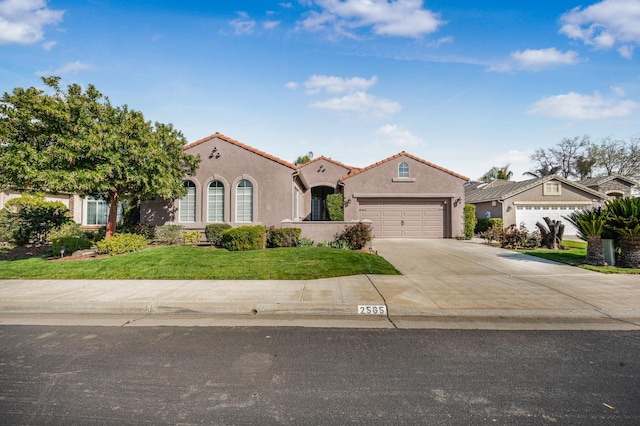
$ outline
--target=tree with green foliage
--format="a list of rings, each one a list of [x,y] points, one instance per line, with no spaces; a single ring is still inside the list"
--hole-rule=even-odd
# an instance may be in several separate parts
[[[0,105],[0,178],[0,188],[25,189],[49,192],[73,192],[83,196],[91,196],[106,200],[109,204],[107,236],[114,235],[116,227],[118,203],[127,198],[153,199],[157,197],[171,199],[184,195],[183,177],[194,174],[201,159],[182,152],[187,139],[170,124],[146,122],[141,112],[129,109],[127,105],[115,107],[91,84],[84,90],[77,84],[69,85],[65,91],[60,86],[60,77],[45,77],[42,82],[55,93],[50,94],[36,88],[15,88],[12,93],[4,93]]]
[[[509,170],[510,164],[506,164],[506,165],[502,167],[498,167],[494,166],[479,179],[482,182],[486,182],[488,183],[495,180],[510,180],[513,175],[513,172]]]
[[[306,154],[298,157],[294,162],[295,165],[300,165],[305,164],[309,162],[313,159],[314,155],[312,151],[310,151]]]
[[[62,203],[58,201],[46,201],[42,195],[25,194],[20,197],[12,199],[5,203],[5,207],[7,212],[3,219],[4,223],[3,227],[10,230],[12,242],[20,246],[23,246],[31,242],[41,244],[45,242],[50,231],[56,229],[71,220],[69,216],[67,207]]]

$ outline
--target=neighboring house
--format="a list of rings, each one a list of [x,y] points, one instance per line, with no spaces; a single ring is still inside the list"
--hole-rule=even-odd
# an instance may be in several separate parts
[[[475,205],[477,218],[503,218],[505,228],[511,225],[519,226],[523,224],[530,232],[537,229],[536,222],[544,223],[544,217],[548,217],[553,220],[561,220],[565,226],[565,235],[576,235],[576,229],[563,217],[574,211],[603,205],[608,196],[603,193],[583,185],[558,176],[552,175],[519,182],[501,181],[494,181],[488,184],[481,184],[475,183],[466,187],[466,203]]]
[[[638,186],[638,182],[631,178],[619,175],[612,175],[610,176],[604,176],[586,179],[579,182],[581,184],[597,191],[604,193],[612,198],[620,198],[633,196],[633,189]]]
[[[365,168],[352,167],[325,157],[319,157],[305,164],[298,166],[217,133],[183,147],[185,152],[200,156],[202,160],[194,176],[185,177],[186,196],[175,200],[158,200],[142,203],[141,221],[157,225],[179,224],[188,229],[204,230],[207,224],[224,222],[236,226],[248,224],[281,227],[301,227],[305,236],[317,240],[330,240],[351,221],[371,221],[375,237],[436,238],[449,238],[463,235],[464,184],[468,178],[403,152]],[[326,207],[326,196],[340,192],[345,198],[344,222],[329,222]]]
[[[86,229],[95,229],[106,225],[108,212],[108,205],[106,201],[97,199],[90,197],[83,198],[74,194],[60,193],[62,194],[44,194],[45,201],[58,201],[65,205],[69,210],[70,215],[72,219]],[[22,196],[20,192],[10,190],[0,191],[0,209],[4,208],[7,201]],[[119,215],[123,212],[120,208]]]

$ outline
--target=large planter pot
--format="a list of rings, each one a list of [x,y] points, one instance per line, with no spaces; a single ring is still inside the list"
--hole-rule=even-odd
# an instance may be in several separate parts
[[[586,261],[589,265],[600,266],[605,266],[605,256],[603,242],[601,237],[592,237],[587,240],[587,248]]]
[[[621,252],[619,266],[625,268],[640,268],[640,236],[621,236],[619,244]]]

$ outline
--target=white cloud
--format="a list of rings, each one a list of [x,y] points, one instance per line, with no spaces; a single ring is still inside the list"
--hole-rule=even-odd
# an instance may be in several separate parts
[[[312,75],[304,84],[306,88],[306,93],[313,94],[321,92],[334,93],[341,93],[357,91],[364,91],[373,86],[377,83],[377,77],[374,76],[369,79],[359,77],[355,77],[348,79],[334,76],[320,75]]]
[[[268,30],[277,27],[280,23],[280,21],[268,20],[263,22],[263,28]]]
[[[291,89],[296,89],[299,85],[299,83],[295,82],[292,81],[285,84],[285,87]]]
[[[310,106],[316,108],[343,111],[350,111],[371,114],[375,116],[384,116],[393,114],[401,110],[401,105],[396,102],[374,96],[362,91],[357,91],[341,97],[312,103]]]
[[[93,68],[90,64],[79,61],[68,63],[59,68],[52,71],[51,70],[45,71],[39,71],[35,74],[47,76],[50,75],[60,75],[67,74],[73,72],[85,70],[89,70]]]
[[[245,12],[238,12],[239,17],[233,20],[229,21],[229,23],[233,28],[236,35],[248,34],[252,34],[255,28],[256,23],[255,20],[250,19],[248,14]]]
[[[12,43],[25,44],[31,44],[42,40],[44,36],[43,26],[47,25],[56,24],[61,21],[64,11],[48,9],[45,0],[5,0],[0,3],[0,44],[8,44]]]
[[[527,49],[523,51],[516,51],[511,54],[509,60],[491,67],[490,71],[506,72],[515,69],[537,71],[558,65],[571,65],[578,62],[578,54],[574,51],[561,52],[555,48],[549,48],[545,49]]]
[[[562,25],[560,32],[573,39],[581,40],[586,44],[599,49],[610,49],[618,45],[618,51],[623,57],[630,58],[634,47],[640,43],[640,0],[604,0],[585,8],[577,7],[561,16]]]
[[[355,31],[361,28],[370,28],[375,35],[409,37],[418,37],[435,32],[441,26],[446,23],[440,19],[439,14],[423,8],[423,0],[314,0],[311,4],[320,9],[309,12],[304,20],[299,23],[299,28],[310,31],[332,30],[341,35],[354,37]]]
[[[632,110],[638,107],[638,103],[630,100],[614,99],[606,99],[597,93],[592,96],[579,94],[574,92],[566,94],[549,97],[536,102],[528,112],[530,114],[575,120],[598,119],[602,118],[626,116],[630,114]]]
[[[413,134],[409,131],[396,125],[388,124],[376,130],[376,134],[384,137],[389,142],[394,145],[402,147],[415,147],[422,144],[423,142],[421,138]]]

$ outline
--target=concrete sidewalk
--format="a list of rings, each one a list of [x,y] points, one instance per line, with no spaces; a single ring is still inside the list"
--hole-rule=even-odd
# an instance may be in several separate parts
[[[373,242],[375,250],[402,272],[402,276],[364,275],[305,281],[179,281],[115,280],[0,280],[0,324],[24,323],[26,318],[47,318],[86,324],[101,316],[114,324],[159,325],[163,324],[208,325],[284,325],[410,328],[498,328],[625,329],[640,330],[640,275],[606,275],[541,260],[524,255],[476,243],[453,240],[381,240]],[[385,306],[386,312],[381,315],[361,315],[358,308],[362,305]]]

